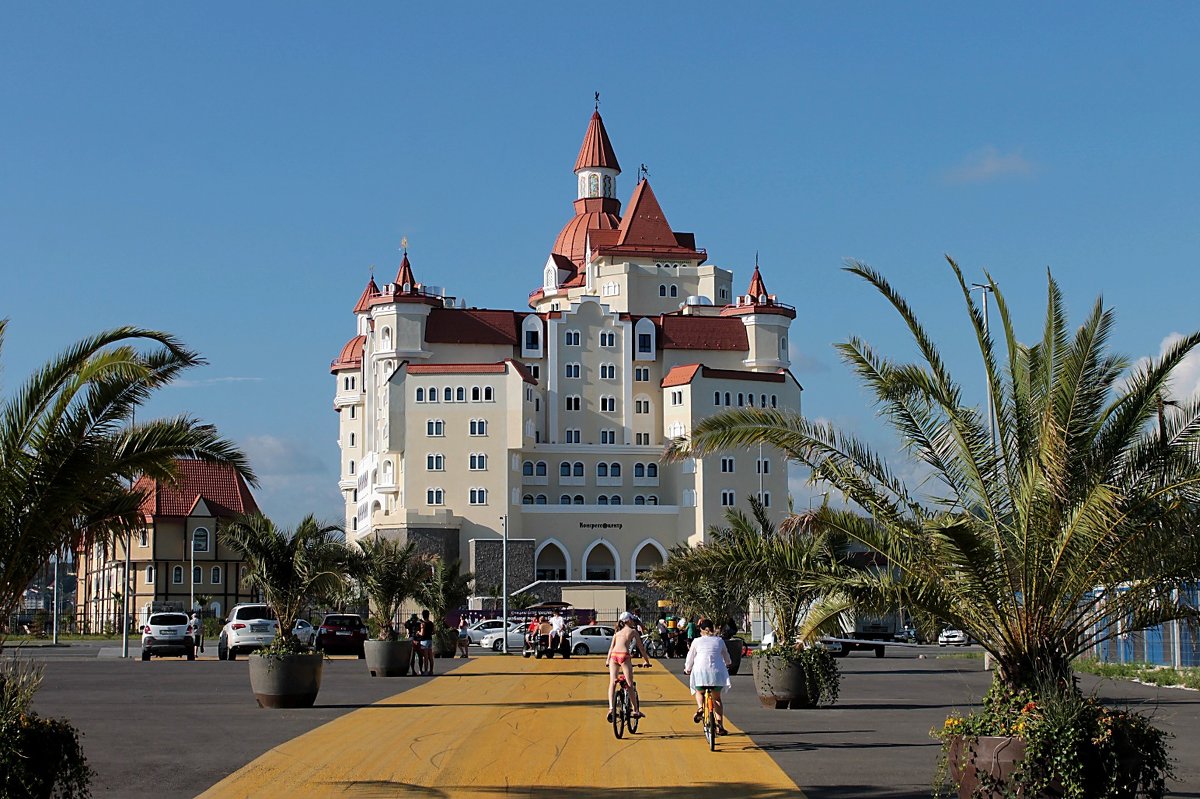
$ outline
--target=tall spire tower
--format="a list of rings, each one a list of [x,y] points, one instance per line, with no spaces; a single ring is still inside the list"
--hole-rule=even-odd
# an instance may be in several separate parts
[[[551,251],[569,258],[577,267],[584,264],[587,230],[592,229],[615,230],[620,224],[620,202],[616,198],[616,180],[621,171],[616,155],[598,110],[599,97],[597,92],[595,108],[588,125],[574,168],[578,189],[574,203],[575,215],[561,230]]]

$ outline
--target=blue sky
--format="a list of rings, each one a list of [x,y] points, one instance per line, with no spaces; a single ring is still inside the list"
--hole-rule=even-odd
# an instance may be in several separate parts
[[[642,162],[673,227],[694,232],[713,263],[735,271],[735,288],[747,283],[757,249],[768,289],[799,308],[791,339],[807,413],[835,420],[889,450],[895,447],[831,346],[853,333],[902,356],[908,345],[880,300],[840,269],[846,258],[859,258],[884,272],[917,307],[967,386],[980,383],[944,254],[951,254],[975,280],[988,268],[1002,284],[1027,340],[1039,336],[1047,267],[1061,283],[1077,321],[1099,294],[1119,311],[1114,346],[1132,357],[1156,354],[1167,336],[1196,329],[1200,148],[1196,147],[1199,7],[1188,4],[856,4],[758,4],[732,14],[730,4],[506,4],[8,4],[0,6],[0,311],[11,320],[0,379],[6,393],[35,366],[87,333],[124,323],[174,332],[212,362],[154,400],[153,413],[191,412],[215,423],[250,452],[264,481],[257,494],[267,512],[290,524],[309,511],[335,519],[340,512],[330,360],[353,331],[352,309],[373,265],[384,278],[395,274],[400,238],[407,235],[415,274],[481,307],[523,308],[557,232],[571,214],[574,161],[596,92],[624,173],[618,191],[627,200]],[[1188,363],[1179,392],[1195,388],[1200,366]]]

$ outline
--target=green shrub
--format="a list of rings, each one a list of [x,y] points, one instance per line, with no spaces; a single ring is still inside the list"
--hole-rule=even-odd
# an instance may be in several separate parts
[[[65,721],[42,718],[27,709],[42,679],[41,670],[25,662],[9,660],[0,664],[0,797],[7,799],[71,799],[90,796],[89,783],[93,774],[82,751],[77,730]]]

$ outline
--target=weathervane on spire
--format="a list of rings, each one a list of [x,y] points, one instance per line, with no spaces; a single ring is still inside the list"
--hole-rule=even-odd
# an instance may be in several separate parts
[[[756,248],[755,257],[755,269],[759,269],[759,252]]]
[[[401,242],[401,248],[402,253],[407,254],[407,236],[403,236]]]
[[[371,264],[369,267],[369,272],[370,278],[372,281],[374,277],[375,265],[376,264]]]
[[[595,109],[597,112],[600,100],[600,95],[599,91],[594,92],[595,105]]]
[[[647,178],[649,173],[648,167],[644,163],[640,163],[638,171],[638,181],[639,183]]]

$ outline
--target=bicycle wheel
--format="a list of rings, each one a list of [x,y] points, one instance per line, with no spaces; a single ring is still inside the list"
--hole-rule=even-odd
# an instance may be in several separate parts
[[[618,688],[614,697],[614,707],[612,715],[612,721],[615,737],[619,739],[623,737],[625,725],[625,692],[623,688]]]
[[[626,710],[628,721],[628,728],[631,734],[636,734],[638,725],[640,719],[632,713],[632,697],[627,695],[626,702]]]
[[[710,751],[715,751],[715,746],[717,734],[717,728],[714,709],[713,708],[712,695],[711,691],[705,691],[704,733],[710,747]]]

